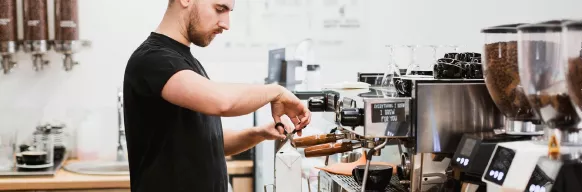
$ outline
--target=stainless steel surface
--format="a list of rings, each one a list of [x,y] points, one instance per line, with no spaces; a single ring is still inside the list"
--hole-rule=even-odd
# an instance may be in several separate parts
[[[503,127],[503,116],[494,104],[483,81],[467,82],[460,81],[456,82],[452,81],[416,81],[416,85],[413,94],[415,104],[416,129],[417,153],[429,153],[433,152],[454,153],[463,133],[480,132],[491,131],[495,128]]]
[[[342,154],[341,157],[341,163],[349,163],[354,162],[359,159],[362,155],[362,153],[351,151],[353,152],[347,152]]]
[[[361,191],[361,186],[354,180],[353,176],[338,175],[326,172],[327,171],[320,171],[319,174],[320,179],[319,182],[319,191],[324,192],[357,192]],[[402,192],[407,191],[405,187],[401,185],[397,175],[392,175],[390,184],[386,187],[385,192]]]
[[[79,41],[81,40],[73,41],[55,41],[57,40],[53,41],[54,46],[54,50],[57,52],[65,54],[72,54],[76,53],[89,44],[86,44],[89,42]]]
[[[17,63],[13,61],[13,55],[11,54],[6,54],[1,56],[1,66],[4,73],[4,74],[8,74],[16,64]]]
[[[65,54],[63,61],[63,67],[65,70],[66,71],[71,71],[75,65],[78,65],[78,62],[73,60],[73,58],[72,54]]]
[[[24,41],[23,44],[23,49],[26,53],[30,53],[39,54],[45,53],[50,49],[49,45],[47,41],[42,40],[40,41]]]
[[[73,54],[74,54],[80,51],[83,47],[91,45],[89,41],[84,41],[78,40],[76,41],[53,41],[54,49],[57,52],[64,54],[63,64],[64,70],[68,71],[72,70],[74,66],[78,64],[78,62],[73,60]]]
[[[96,161],[92,162],[87,162],[82,161],[70,163],[64,166],[64,169],[68,171],[81,174],[94,175],[129,175],[129,166],[127,162],[100,162]]]
[[[447,179],[448,179],[445,173],[450,161],[445,161],[441,162],[433,161],[429,157],[433,154],[427,153],[418,153],[411,157],[411,166],[413,169],[410,176],[411,177],[410,184],[410,191],[431,191],[435,189],[439,189],[443,187]]]
[[[127,150],[126,139],[124,126],[124,122],[123,113],[124,115],[123,106],[123,91],[120,89],[118,89],[117,100],[117,104],[118,111],[117,109],[118,115],[118,141],[117,152],[117,156],[116,160],[119,162],[127,161],[127,156],[126,158]]]
[[[18,51],[18,47],[17,42],[13,41],[0,41],[0,53],[4,54],[9,53],[14,53]]]
[[[1,60],[0,64],[4,73],[4,74],[8,74],[15,65],[16,63],[13,59],[14,55],[18,50],[18,46],[16,42],[14,41],[4,41],[0,42],[0,50]]]
[[[530,122],[518,121],[512,121],[508,119],[506,119],[505,124],[505,132],[506,134],[517,135],[524,135],[539,134],[543,134],[543,126],[541,125],[537,125]]]

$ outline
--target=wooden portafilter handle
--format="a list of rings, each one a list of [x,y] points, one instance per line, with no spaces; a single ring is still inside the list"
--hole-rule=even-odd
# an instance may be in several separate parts
[[[338,140],[337,135],[333,134],[317,134],[319,135],[315,135],[293,139],[296,148],[301,147],[307,147],[317,145],[334,142]]]
[[[305,148],[304,153],[305,153],[305,157],[312,157],[327,156],[332,155],[337,153],[341,153],[350,151],[354,149],[353,144],[348,142],[343,142],[341,143],[329,143],[318,145],[313,146]]]

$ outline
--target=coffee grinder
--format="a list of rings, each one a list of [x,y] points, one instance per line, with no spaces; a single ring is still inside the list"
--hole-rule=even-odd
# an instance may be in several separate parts
[[[18,38],[17,21],[17,12],[16,14],[17,5],[16,0],[5,0],[0,2],[0,55],[2,56],[1,61],[1,66],[5,74],[9,73],[10,71],[16,63],[12,60],[14,55],[18,50],[18,46],[17,42]]]
[[[497,145],[505,143],[519,143],[530,140],[534,137],[542,135],[543,131],[539,117],[527,100],[524,90],[520,83],[518,67],[517,42],[518,36],[517,31],[517,27],[525,24],[521,23],[501,25],[483,29],[482,32],[485,36],[485,42],[483,56],[483,63],[484,78],[488,92],[496,106],[505,117],[504,124],[502,127],[494,127],[493,132],[481,132],[465,134],[461,140],[453,157],[452,166],[457,173],[456,179],[464,184],[473,185],[481,191],[489,188],[488,182],[482,179],[482,175],[486,175],[486,169]],[[497,171],[491,175],[492,179],[497,181],[504,180],[507,172]]]
[[[536,28],[538,34],[532,34],[532,28],[524,29],[523,40],[524,50],[535,48],[544,51],[548,55],[554,51],[547,51],[541,48],[552,48],[559,51],[554,59],[556,68],[541,74],[541,83],[533,84],[545,89],[541,89],[532,100],[538,104],[543,118],[548,126],[545,137],[550,143],[548,154],[540,157],[525,187],[526,190],[535,191],[582,191],[582,178],[578,173],[582,172],[582,162],[580,156],[582,145],[579,132],[582,127],[579,120],[582,115],[580,101],[582,91],[579,79],[581,74],[580,68],[582,37],[582,21],[552,21],[543,23],[549,25],[542,29]],[[548,77],[551,71],[551,76],[550,80],[555,82],[547,82],[548,86],[544,86],[544,77]],[[544,62],[538,63],[526,63],[539,68]],[[531,56],[528,52],[524,52],[523,57]],[[536,70],[525,65],[523,69]],[[557,24],[561,24],[561,29],[554,25]],[[561,38],[555,37],[560,32]]]
[[[82,48],[82,43],[79,39],[78,5],[77,0],[54,0],[55,14],[54,13],[55,18],[54,22],[55,30],[54,48],[56,52],[64,54],[63,66],[66,71],[70,71],[78,62],[74,61],[72,55],[77,52]]]
[[[561,154],[568,154],[576,148],[578,136],[569,134],[571,129],[577,127],[579,119],[573,108],[567,92],[564,72],[561,63],[561,25],[563,21],[548,21],[540,23],[517,26],[518,34],[517,48],[519,76],[521,85],[528,102],[542,120],[544,124],[544,135],[540,140],[501,143],[497,145],[482,178],[487,184],[488,191],[499,191],[503,188],[522,190],[530,189],[527,186],[533,186],[532,190],[537,191],[548,190],[551,186],[556,173],[551,171],[560,165],[549,163],[545,159],[555,160],[560,159]]]
[[[33,58],[33,66],[36,71],[41,70],[50,62],[44,59],[44,56],[50,48],[49,44],[48,25],[48,0],[23,0],[23,22],[24,36],[23,47],[25,52],[32,54]]]

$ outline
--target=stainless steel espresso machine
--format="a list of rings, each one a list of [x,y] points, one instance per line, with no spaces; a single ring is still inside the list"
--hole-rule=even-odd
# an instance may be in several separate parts
[[[360,191],[366,186],[378,182],[367,178],[371,167],[370,162],[374,156],[379,156],[386,145],[399,145],[402,162],[396,167],[398,174],[392,176],[384,191],[450,191],[454,188],[451,184],[454,179],[449,164],[464,133],[477,133],[491,131],[495,128],[503,127],[504,117],[494,105],[483,80],[460,79],[440,80],[424,76],[403,76],[397,81],[408,86],[398,86],[402,96],[392,96],[380,87],[372,87],[368,89],[330,89],[319,92],[297,93],[300,98],[307,99],[310,110],[314,112],[323,112],[324,117],[337,124],[337,129],[332,134],[301,144],[307,157],[326,156],[362,148],[366,149],[367,165],[363,175],[363,180],[360,185],[351,177],[320,171],[320,191]],[[337,187],[324,186],[331,183]]]
[[[487,183],[487,191],[501,191],[505,189],[536,192],[541,191],[582,191],[581,183],[582,179],[571,173],[580,173],[580,148],[582,141],[579,133],[580,127],[580,119],[572,102],[576,100],[571,94],[580,94],[580,82],[568,81],[582,74],[567,68],[568,61],[575,61],[580,59],[580,28],[580,23],[558,20],[517,26],[518,39],[499,39],[485,46],[486,52],[490,46],[491,60],[487,65],[489,68],[505,63],[497,60],[499,55],[517,58],[512,60],[518,64],[520,83],[524,96],[535,112],[543,121],[544,136],[538,140],[501,143],[497,145],[481,180]],[[570,34],[573,39],[567,39],[562,36],[564,28],[571,29]],[[563,50],[569,50],[569,54],[562,54]],[[562,58],[566,55],[572,58]],[[571,46],[572,42],[577,45]]]

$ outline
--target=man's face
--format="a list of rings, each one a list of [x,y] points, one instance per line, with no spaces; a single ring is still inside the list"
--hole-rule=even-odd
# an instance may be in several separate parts
[[[229,14],[232,10],[234,5],[234,0],[195,0],[188,10],[187,27],[187,32],[189,40],[194,44],[201,47],[207,47],[216,35],[222,33],[223,30],[229,30]]]

